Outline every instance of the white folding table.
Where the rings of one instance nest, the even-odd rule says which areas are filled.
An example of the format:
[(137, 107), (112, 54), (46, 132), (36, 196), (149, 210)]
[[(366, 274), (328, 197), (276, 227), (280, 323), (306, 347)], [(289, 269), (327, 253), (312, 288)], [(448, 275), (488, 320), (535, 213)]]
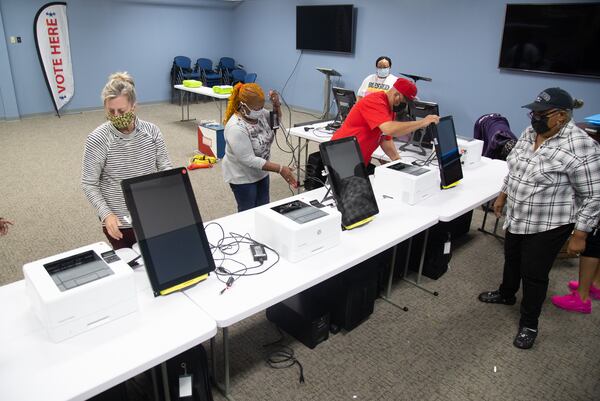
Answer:
[[(180, 99), (182, 118), (181, 116), (181, 121), (192, 121), (196, 118), (190, 119), (189, 114), (190, 97), (190, 93), (192, 93), (210, 97), (215, 101), (219, 110), (220, 115), (219, 122), (222, 122), (223, 118), (222, 104), (221, 100), (228, 100), (231, 94), (221, 94), (215, 93), (211, 87), (199, 86), (201, 87), (193, 88), (187, 87), (181, 84), (177, 85), (174, 85), (174, 88), (180, 91)], [(186, 98), (187, 114), (187, 119), (184, 119), (184, 103), (183, 101), (184, 97)], [(187, 96), (184, 96), (185, 93)]]
[[(213, 274), (204, 282), (183, 292), (216, 321), (223, 334), (223, 349), (225, 372), (223, 391), (227, 397), (230, 391), (228, 328), (238, 322), (346, 270), (371, 257), (376, 255), (425, 230), (437, 223), (437, 214), (429, 209), (411, 206), (377, 196), (380, 212), (373, 221), (364, 226), (348, 231), (342, 232), (340, 244), (296, 263), (292, 263), (284, 259), (280, 259), (279, 263), (261, 275), (238, 278), (230, 289), (221, 294), (225, 285)], [(249, 210), (216, 220), (222, 227), (225, 233), (233, 232), (252, 235), (255, 231), (254, 210)], [(288, 199), (302, 199), (308, 202), (314, 199), (322, 200), (326, 188), (320, 188)], [(250, 250), (243, 247), (236, 259), (253, 266)], [(207, 228), (207, 235), (211, 243), (216, 243), (222, 232), (214, 226)], [(215, 344), (213, 338), (211, 342), (213, 353), (213, 373), (216, 372)], [(267, 263), (274, 258), (273, 254), (269, 251)]]
[(138, 298), (140, 311), (128, 315), (58, 343), (52, 342), (34, 313), (25, 292), (25, 284), (23, 280), (0, 287), (0, 400), (22, 401), (41, 400), (48, 401), (85, 400), (157, 365), (213, 337), (217, 331), (215, 321), (193, 303), (183, 293), (174, 293), (167, 296), (154, 297), (144, 269), (140, 268), (135, 271)]

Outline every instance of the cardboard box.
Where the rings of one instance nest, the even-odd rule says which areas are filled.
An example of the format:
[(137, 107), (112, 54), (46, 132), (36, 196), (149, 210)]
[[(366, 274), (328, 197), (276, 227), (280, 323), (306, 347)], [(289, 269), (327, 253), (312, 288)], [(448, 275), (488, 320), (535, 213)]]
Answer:
[(225, 151), (224, 126), (217, 123), (204, 123), (198, 125), (198, 150), (208, 156), (212, 156), (221, 159), (225, 156)]

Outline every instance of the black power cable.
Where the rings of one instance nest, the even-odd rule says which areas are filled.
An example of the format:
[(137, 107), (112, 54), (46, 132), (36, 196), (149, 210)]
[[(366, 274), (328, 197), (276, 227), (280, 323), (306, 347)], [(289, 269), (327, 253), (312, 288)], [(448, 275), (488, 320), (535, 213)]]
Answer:
[[(212, 221), (205, 226), (205, 230), (214, 225), (219, 228), (221, 232), (221, 236), (215, 245), (209, 242), (214, 261), (219, 262), (216, 267), (215, 272), (217, 279), (226, 285), (225, 289), (221, 293), (226, 289), (232, 286), (234, 282), (242, 277), (255, 276), (266, 272), (278, 263), (280, 259), (280, 255), (274, 249), (251, 238), (248, 233), (243, 235), (231, 232), (227, 236), (221, 224)], [(274, 260), (270, 264), (266, 264), (262, 261), (253, 266), (248, 266), (242, 262), (233, 258), (241, 249), (241, 244), (256, 245), (262, 245), (266, 250), (270, 250), (275, 256)], [(222, 257), (214, 257), (217, 251), (221, 253)], [(231, 267), (232, 263), (235, 267)]]
[(280, 336), (280, 339), (262, 346), (266, 348), (271, 348), (266, 360), (268, 366), (274, 369), (284, 369), (289, 368), (297, 364), (299, 368), (299, 383), (305, 383), (304, 373), (303, 375), (304, 370), (302, 365), (299, 360), (295, 357), (293, 349), (282, 344), (284, 337), (283, 333), (280, 328), (276, 326)]

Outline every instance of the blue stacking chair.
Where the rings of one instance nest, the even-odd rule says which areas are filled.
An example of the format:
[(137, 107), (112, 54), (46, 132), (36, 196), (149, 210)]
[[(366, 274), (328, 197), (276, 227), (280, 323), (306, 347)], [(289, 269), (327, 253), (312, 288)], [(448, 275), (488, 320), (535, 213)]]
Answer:
[(230, 57), (222, 57), (219, 62), (218, 67), (218, 68), (221, 72), (223, 79), (225, 83), (230, 84), (232, 83), (231, 76), (232, 71), (237, 68), (234, 59)]
[(181, 84), (183, 80), (188, 79), (200, 79), (200, 74), (191, 68), (191, 59), (185, 56), (176, 56), (173, 61), (171, 71), (171, 101), (173, 102), (176, 97), (176, 90), (172, 87), (175, 85)]
[(192, 69), (191, 64), (191, 58), (184, 56), (175, 56), (173, 64), (177, 73), (177, 79), (179, 84), (184, 80), (190, 79), (194, 79), (199, 80), (200, 78), (200, 73)]
[(246, 73), (246, 71), (238, 68), (231, 71), (231, 85), (234, 85), (239, 82), (245, 83)]
[(200, 73), (192, 69), (192, 61), (189, 57), (183, 56), (178, 56), (173, 59), (173, 65), (171, 68), (171, 102), (173, 102), (173, 98), (176, 97), (175, 88), (173, 88), (173, 85), (180, 85), (186, 79), (193, 79), (200, 80)]
[(244, 80), (244, 83), (252, 83), (256, 82), (257, 74), (255, 73), (247, 73), (246, 76)]
[(201, 79), (205, 86), (211, 87), (215, 85), (220, 85), (222, 81), (222, 74), (212, 69), (214, 68), (211, 60), (206, 58), (198, 58), (196, 64), (197, 68), (201, 75)]

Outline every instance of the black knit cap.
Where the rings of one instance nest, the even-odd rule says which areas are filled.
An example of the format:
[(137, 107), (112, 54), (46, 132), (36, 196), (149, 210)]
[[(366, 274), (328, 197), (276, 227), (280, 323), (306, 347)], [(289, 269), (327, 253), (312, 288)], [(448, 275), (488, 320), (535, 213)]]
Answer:
[(573, 110), (574, 106), (574, 101), (570, 94), (561, 88), (556, 87), (546, 89), (539, 94), (534, 102), (521, 107), (536, 111), (543, 111), (553, 109)]

